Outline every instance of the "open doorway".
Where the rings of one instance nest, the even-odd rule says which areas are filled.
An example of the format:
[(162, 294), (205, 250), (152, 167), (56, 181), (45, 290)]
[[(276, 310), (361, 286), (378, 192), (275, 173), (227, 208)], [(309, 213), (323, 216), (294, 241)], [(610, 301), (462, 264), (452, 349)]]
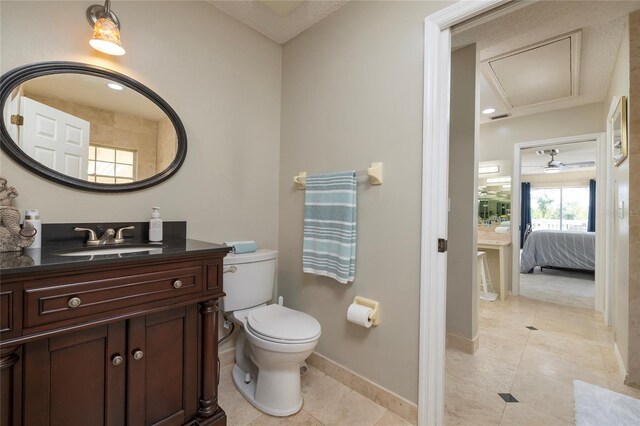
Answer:
[[(625, 88), (616, 84), (618, 73), (629, 72), (629, 64), (621, 60), (629, 34), (628, 21), (629, 3), (620, 10), (610, 4), (605, 12), (597, 4), (554, 3), (540, 2), (476, 25), (463, 24), (463, 30), (453, 35), (449, 148), (449, 190), (447, 290), (447, 349), (445, 353), (445, 422), (484, 424), (572, 424), (578, 409), (579, 380), (597, 388), (596, 393), (612, 390), (639, 398), (640, 390), (623, 385), (625, 365), (615, 348), (613, 330), (605, 323), (603, 299), (606, 292), (595, 285), (606, 268), (597, 268), (597, 253), (606, 250), (607, 226), (596, 226), (606, 238), (594, 239), (591, 260), (576, 268), (545, 261), (524, 271), (550, 275), (546, 286), (525, 282), (523, 287), (520, 278), (520, 250), (521, 182), (534, 180), (529, 172), (522, 175), (520, 160), (527, 166), (530, 152), (539, 163), (530, 165), (540, 168), (567, 167), (581, 163), (606, 161), (607, 109), (611, 99), (624, 94)], [(540, 209), (557, 207), (550, 218), (536, 210), (538, 232), (547, 226), (561, 232), (589, 233), (589, 209), (599, 202), (588, 199), (599, 190), (588, 188), (591, 179), (613, 192), (613, 185), (606, 172), (593, 167), (593, 175), (572, 176), (573, 181), (537, 179), (533, 196)], [(509, 247), (513, 255), (495, 269), (477, 260), (482, 244)], [(565, 292), (545, 293), (550, 284), (565, 284), (563, 274), (587, 269), (583, 296), (572, 286), (565, 286)], [(566, 155), (578, 141), (594, 143), (595, 159), (558, 158), (563, 149)], [(611, 43), (605, 56), (593, 57), (588, 52), (599, 42)], [(502, 104), (484, 105), (482, 93), (484, 84)], [(607, 196), (600, 193), (601, 221), (606, 216)], [(491, 77), (484, 76), (482, 69), (491, 71), (500, 86), (491, 88)], [(480, 300), (484, 292), (499, 295), (491, 300)], [(594, 62), (602, 78), (593, 81)], [(571, 135), (590, 135), (588, 142)], [(490, 280), (485, 291), (483, 269)], [(469, 120), (470, 103), (476, 114)], [(474, 71), (469, 73), (469, 61), (474, 61)], [(612, 416), (611, 406), (601, 410)]]
[(513, 191), (519, 191), (520, 205), (520, 253), (518, 267), (518, 294), (525, 297), (558, 304), (596, 310), (596, 286), (600, 295), (604, 292), (598, 287), (605, 285), (600, 281), (596, 282), (596, 271), (603, 267), (602, 259), (597, 259), (596, 242), (602, 243), (604, 239), (596, 237), (605, 229), (599, 229), (597, 217), (606, 213), (604, 208), (599, 208), (597, 203), (605, 192), (597, 189), (598, 180), (606, 188), (606, 180), (600, 180), (597, 171), (599, 167), (605, 167), (606, 159), (599, 158), (599, 145), (605, 138), (593, 138), (576, 137), (574, 142), (569, 139), (563, 144), (550, 142), (544, 145), (519, 149), (520, 186)]

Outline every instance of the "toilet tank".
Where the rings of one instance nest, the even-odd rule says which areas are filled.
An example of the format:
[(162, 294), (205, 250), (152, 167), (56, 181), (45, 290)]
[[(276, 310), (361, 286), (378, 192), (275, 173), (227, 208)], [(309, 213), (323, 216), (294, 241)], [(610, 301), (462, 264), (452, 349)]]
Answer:
[(267, 302), (271, 300), (275, 281), (277, 250), (260, 249), (253, 253), (239, 254), (228, 254), (224, 259), (223, 289), (226, 295), (223, 299), (223, 311), (227, 312), (254, 307)]

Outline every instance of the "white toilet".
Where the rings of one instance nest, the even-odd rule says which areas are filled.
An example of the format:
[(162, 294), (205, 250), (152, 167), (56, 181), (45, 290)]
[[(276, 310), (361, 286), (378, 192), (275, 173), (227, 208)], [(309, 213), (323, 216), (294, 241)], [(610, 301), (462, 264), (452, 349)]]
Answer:
[(235, 352), (235, 364), (233, 370), (233, 380), (236, 387), (249, 402), (261, 411), (274, 416), (287, 416), (300, 411), (303, 402), (300, 379), (301, 367), (316, 345), (321, 333), (321, 327), (318, 321), (310, 315), (276, 304), (266, 305), (272, 298), (275, 276), (277, 251), (261, 249), (253, 253), (243, 254), (228, 254), (224, 260), (224, 290), (226, 294), (223, 300), (223, 309), (230, 319), (241, 326), (241, 331), (237, 338)]

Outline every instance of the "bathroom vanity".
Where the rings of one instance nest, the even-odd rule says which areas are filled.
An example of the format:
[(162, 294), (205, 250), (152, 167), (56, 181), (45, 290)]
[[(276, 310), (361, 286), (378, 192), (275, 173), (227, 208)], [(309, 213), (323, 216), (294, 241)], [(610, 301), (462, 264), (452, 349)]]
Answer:
[(217, 352), (217, 320), (218, 300), (224, 295), (222, 286), (223, 258), (230, 249), (225, 246), (183, 239), (165, 242), (154, 250), (114, 255), (60, 256), (63, 246), (42, 247), (35, 262), (4, 262), (0, 274), (0, 350), (1, 388), (0, 425), (84, 425), (226, 425), (226, 415), (218, 405), (219, 362)]

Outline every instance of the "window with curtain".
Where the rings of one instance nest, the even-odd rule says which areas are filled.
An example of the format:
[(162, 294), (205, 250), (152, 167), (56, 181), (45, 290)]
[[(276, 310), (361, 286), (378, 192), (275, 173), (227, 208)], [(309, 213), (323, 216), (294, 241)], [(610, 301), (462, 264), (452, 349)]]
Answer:
[(580, 232), (586, 232), (588, 228), (590, 197), (590, 191), (588, 186), (583, 187), (536, 188), (531, 188), (531, 204), (532, 226), (533, 230), (556, 230)]

